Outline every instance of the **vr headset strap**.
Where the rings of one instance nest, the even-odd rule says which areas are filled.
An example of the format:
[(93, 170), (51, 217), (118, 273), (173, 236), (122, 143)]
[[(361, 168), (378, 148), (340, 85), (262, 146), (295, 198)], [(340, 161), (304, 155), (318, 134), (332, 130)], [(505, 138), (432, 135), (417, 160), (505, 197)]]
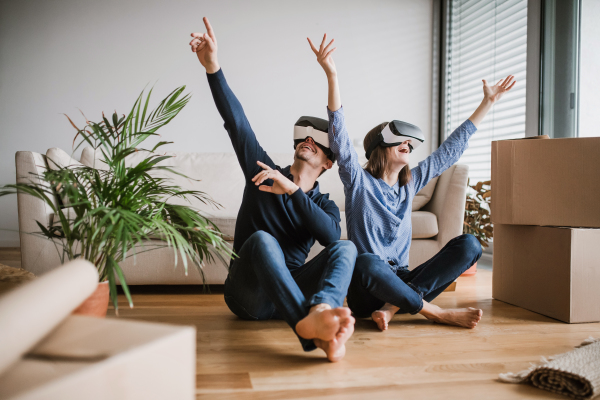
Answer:
[(372, 141), (367, 150), (365, 155), (366, 155), (367, 160), (370, 158), (371, 154), (378, 145), (384, 141), (383, 135), (380, 133), (379, 132), (375, 140)]

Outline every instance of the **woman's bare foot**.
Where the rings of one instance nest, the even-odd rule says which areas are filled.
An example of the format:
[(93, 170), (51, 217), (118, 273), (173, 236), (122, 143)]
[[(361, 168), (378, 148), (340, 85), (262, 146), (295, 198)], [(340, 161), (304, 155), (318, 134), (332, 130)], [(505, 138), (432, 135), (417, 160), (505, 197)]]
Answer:
[(375, 322), (380, 330), (383, 331), (388, 329), (388, 323), (399, 309), (399, 308), (392, 305), (387, 303), (379, 310), (374, 311), (371, 316), (373, 321)]
[(327, 357), (330, 362), (336, 362), (341, 360), (345, 355), (346, 349), (345, 344), (352, 335), (354, 331), (354, 327), (355, 319), (351, 316), (344, 318), (340, 321), (340, 329), (333, 340), (329, 341), (325, 341), (320, 339), (314, 339), (315, 345), (325, 351)]
[[(321, 304), (312, 307), (309, 313), (305, 318), (298, 322), (295, 328), (297, 334), (301, 337), (307, 339), (319, 339), (325, 341), (332, 341), (340, 331), (343, 325), (348, 325), (348, 318), (352, 318), (350, 309), (346, 307), (340, 307), (333, 309), (327, 304)], [(352, 331), (354, 324), (352, 321)]]
[(464, 327), (467, 328), (472, 329), (476, 327), (482, 316), (482, 310), (470, 307), (458, 309), (443, 309), (437, 306), (431, 304), (424, 301), (424, 306), (420, 313), (428, 319), (439, 323)]
[(374, 322), (375, 322), (380, 330), (383, 331), (388, 329), (388, 324), (391, 319), (394, 316), (389, 311), (385, 310), (377, 310), (372, 313), (371, 317)]

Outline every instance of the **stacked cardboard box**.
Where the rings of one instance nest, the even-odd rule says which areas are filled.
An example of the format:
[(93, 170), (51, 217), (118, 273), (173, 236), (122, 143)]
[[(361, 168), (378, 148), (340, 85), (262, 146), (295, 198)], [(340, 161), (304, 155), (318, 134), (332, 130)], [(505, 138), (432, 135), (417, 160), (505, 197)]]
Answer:
[(492, 142), (492, 220), (494, 227), (493, 298), (569, 323), (591, 322), (600, 321), (600, 138), (548, 139), (527, 139)]

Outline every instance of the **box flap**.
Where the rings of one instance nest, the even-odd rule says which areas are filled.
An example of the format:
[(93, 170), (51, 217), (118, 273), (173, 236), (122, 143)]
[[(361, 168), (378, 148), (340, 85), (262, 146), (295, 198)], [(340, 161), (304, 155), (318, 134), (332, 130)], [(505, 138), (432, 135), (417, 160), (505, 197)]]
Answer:
[(545, 139), (549, 139), (551, 138), (547, 135), (537, 135), (539, 136), (526, 137), (522, 138), (510, 139), (502, 140), (505, 141), (528, 140)]

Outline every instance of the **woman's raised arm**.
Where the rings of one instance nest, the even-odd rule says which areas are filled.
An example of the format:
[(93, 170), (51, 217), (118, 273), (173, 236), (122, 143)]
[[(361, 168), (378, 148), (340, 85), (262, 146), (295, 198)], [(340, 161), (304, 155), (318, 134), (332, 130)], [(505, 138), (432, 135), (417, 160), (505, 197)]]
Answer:
[(513, 75), (509, 75), (506, 79), (501, 79), (495, 86), (489, 86), (486, 80), (482, 80), (483, 84), (484, 99), (469, 119), (476, 127), (480, 124), (495, 102), (499, 100), (505, 92), (508, 92), (516, 83)]
[(328, 131), (329, 143), (331, 149), (334, 153), (339, 166), (339, 172), (341, 180), (345, 187), (350, 187), (354, 185), (357, 178), (363, 171), (358, 161), (358, 157), (349, 137), (345, 124), (344, 114), (342, 106), (337, 76), (337, 70), (331, 54), (337, 49), (332, 46), (334, 42), (333, 38), (326, 46), (327, 35), (325, 34), (318, 50), (309, 38), (307, 38), (312, 50), (317, 57), (318, 62), (326, 73), (328, 82), (328, 107), (329, 127)]

